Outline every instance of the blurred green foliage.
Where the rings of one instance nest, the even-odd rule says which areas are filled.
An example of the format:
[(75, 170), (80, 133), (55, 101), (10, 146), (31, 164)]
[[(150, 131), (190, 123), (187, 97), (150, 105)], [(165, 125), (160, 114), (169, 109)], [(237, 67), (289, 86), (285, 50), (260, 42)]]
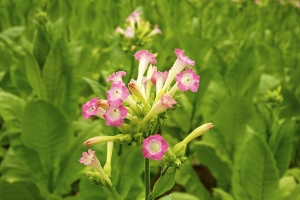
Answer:
[[(158, 25), (164, 34), (156, 37), (148, 47), (150, 51), (157, 53), (158, 67), (161, 71), (170, 69), (176, 58), (174, 48), (184, 49), (187, 55), (196, 62), (194, 69), (202, 77), (198, 92), (183, 95), (182, 105), (177, 110), (169, 112), (169, 118), (161, 133), (172, 146), (203, 122), (213, 122), (215, 127), (200, 140), (189, 145), (188, 154), (190, 160), (176, 176), (176, 184), (171, 194), (162, 199), (214, 199), (223, 200), (295, 199), (300, 198), (300, 115), (300, 10), (296, 2), (272, 0), (257, 4), (252, 1), (183, 0), (119, 1), (89, 0), (76, 1), (68, 0), (0, 0), (0, 195), (2, 199), (106, 199), (105, 195), (100, 188), (90, 184), (84, 174), (85, 168), (77, 161), (84, 150), (83, 141), (97, 135), (112, 135), (117, 133), (116, 129), (105, 126), (104, 122), (96, 119), (84, 121), (81, 115), (81, 105), (94, 96), (105, 98), (105, 92), (108, 88), (105, 79), (114, 72), (120, 70), (129, 71), (132, 63), (132, 54), (123, 52), (115, 28), (124, 24), (126, 17), (134, 10), (143, 12), (142, 18)], [(132, 152), (126, 147), (114, 146), (112, 181), (124, 199), (139, 199), (143, 196), (142, 159), (140, 152)], [(99, 145), (95, 147), (101, 162), (105, 160), (105, 146)], [(152, 162), (152, 180), (159, 173), (158, 164)], [(137, 70), (133, 70), (134, 78)]]

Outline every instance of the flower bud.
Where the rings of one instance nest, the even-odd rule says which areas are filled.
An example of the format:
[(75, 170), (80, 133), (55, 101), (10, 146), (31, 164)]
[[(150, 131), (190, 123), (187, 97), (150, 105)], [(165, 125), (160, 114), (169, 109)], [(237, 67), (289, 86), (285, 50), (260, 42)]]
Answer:
[(105, 182), (101, 177), (100, 173), (97, 172), (93, 172), (90, 171), (86, 172), (86, 174), (89, 178), (90, 182), (94, 185), (104, 185)]
[(172, 152), (177, 158), (180, 158), (184, 156), (185, 154), (186, 149), (187, 145), (182, 143), (183, 142), (181, 142), (177, 144), (173, 147)]
[(201, 136), (202, 135), (213, 127), (213, 124), (211, 123), (206, 123), (202, 125), (197, 128), (186, 137), (181, 143), (184, 144), (188, 144), (189, 142), (197, 137)]

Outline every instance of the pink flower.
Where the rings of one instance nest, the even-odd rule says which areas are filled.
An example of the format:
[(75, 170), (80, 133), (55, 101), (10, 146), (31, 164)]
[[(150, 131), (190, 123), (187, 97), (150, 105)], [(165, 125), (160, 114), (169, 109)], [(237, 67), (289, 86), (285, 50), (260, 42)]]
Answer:
[(137, 84), (140, 85), (141, 85), (142, 81), (142, 78), (149, 64), (149, 63), (156, 64), (157, 61), (156, 60), (153, 54), (149, 52), (146, 50), (140, 50), (134, 54), (135, 59), (139, 61), (138, 75)]
[(100, 162), (96, 156), (95, 153), (95, 151), (93, 151), (90, 149), (88, 149), (88, 152), (82, 152), (82, 156), (78, 161), (83, 164), (87, 166), (89, 166), (94, 169), (98, 171), (103, 179), (109, 184), (112, 185), (111, 181), (105, 173), (102, 168)]
[(178, 83), (178, 88), (183, 92), (188, 90), (189, 89), (194, 92), (197, 92), (199, 86), (200, 78), (201, 77), (196, 74), (195, 74), (194, 70), (187, 67), (185, 72), (181, 72), (176, 76), (176, 80)]
[(134, 11), (126, 18), (126, 22), (129, 23), (135, 24), (136, 23), (140, 21), (140, 16), (142, 13), (143, 12), (138, 12)]
[(167, 71), (163, 72), (158, 71), (154, 71), (153, 76), (152, 74), (151, 81), (154, 82), (152, 83), (156, 85), (156, 95), (158, 95), (158, 94), (162, 88), (163, 86), (163, 85), (167, 79), (168, 75), (168, 72)]
[(105, 80), (108, 82), (112, 81), (113, 82), (122, 81), (122, 76), (125, 76), (126, 74), (126, 72), (124, 71), (120, 71), (113, 73), (113, 74)]
[(171, 94), (163, 94), (159, 100), (152, 106), (151, 110), (147, 113), (142, 122), (142, 123), (146, 123), (152, 116), (159, 114), (165, 111), (169, 108), (172, 108), (174, 104), (178, 103), (173, 99)]
[(186, 64), (192, 66), (194, 66), (195, 62), (193, 60), (189, 59), (189, 57), (184, 55), (184, 50), (181, 50), (177, 48), (176, 47), (175, 51), (174, 51), (178, 58), (178, 60), (179, 60), (185, 64), (186, 66)]
[(85, 120), (86, 119), (90, 118), (94, 115), (100, 117), (102, 117), (104, 113), (103, 111), (104, 111), (103, 109), (98, 107), (98, 103), (99, 101), (97, 97), (94, 98), (82, 105), (82, 114)]
[(117, 27), (115, 31), (116, 33), (120, 34), (124, 34), (124, 30), (120, 27)]
[(124, 106), (115, 107), (111, 105), (110, 105), (104, 114), (105, 115), (103, 115), (106, 121), (106, 125), (109, 126), (113, 126), (120, 127), (122, 126), (127, 115), (128, 111)]
[(148, 34), (148, 38), (149, 37), (159, 34), (162, 34), (162, 32), (158, 27), (158, 25), (155, 25), (155, 28)]
[(132, 94), (139, 98), (143, 103), (145, 107), (146, 105), (147, 107), (147, 103), (144, 87), (142, 85), (142, 83), (139, 87), (136, 82), (136, 81), (132, 79), (128, 85), (128, 87)]
[(127, 27), (124, 33), (126, 39), (127, 38), (134, 38), (135, 34), (134, 29), (130, 27)]
[(177, 56), (177, 59), (173, 65), (174, 66), (170, 69), (168, 77), (165, 84), (164, 83), (163, 90), (165, 90), (170, 86), (172, 81), (174, 80), (175, 76), (179, 73), (184, 69), (186, 65), (189, 65), (194, 66), (195, 62), (193, 60), (189, 59), (189, 57), (184, 55), (184, 50), (181, 50), (177, 48), (176, 47), (175, 51), (174, 51)]
[(82, 152), (82, 156), (79, 160), (79, 162), (87, 166), (94, 165), (92, 164), (96, 162), (97, 165), (97, 160), (98, 160), (96, 156), (95, 155), (95, 151), (92, 151), (92, 149), (88, 149), (88, 152)]
[(169, 147), (169, 146), (162, 136), (158, 134), (154, 135), (153, 135), (145, 139), (144, 138), (142, 151), (144, 157), (149, 159), (151, 158), (155, 160), (161, 160), (165, 153)]
[(106, 92), (107, 96), (107, 98), (108, 104), (109, 104), (115, 107), (119, 107), (123, 102), (130, 94), (127, 88), (123, 82), (121, 81), (117, 81), (112, 83), (111, 89)]
[(167, 71), (163, 72), (157, 71), (155, 70), (151, 78), (151, 81), (154, 82), (152, 83), (156, 85), (158, 81), (159, 82), (165, 82), (168, 76), (168, 72)]

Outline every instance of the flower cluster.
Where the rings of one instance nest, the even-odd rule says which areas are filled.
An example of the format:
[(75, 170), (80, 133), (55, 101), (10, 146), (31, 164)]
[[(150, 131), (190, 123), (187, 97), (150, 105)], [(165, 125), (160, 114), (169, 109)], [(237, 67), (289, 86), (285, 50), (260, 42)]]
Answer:
[[(194, 92), (198, 90), (200, 78), (192, 69), (185, 66), (189, 65), (193, 66), (195, 62), (184, 55), (184, 50), (175, 49), (175, 51), (177, 58), (172, 68), (168, 71), (160, 72), (155, 65), (157, 61), (153, 54), (145, 50), (140, 50), (134, 54), (135, 59), (139, 61), (138, 72), (138, 76), (136, 80), (132, 79), (127, 87), (121, 78), (127, 74), (123, 71), (116, 72), (106, 79), (107, 82), (112, 82), (110, 88), (106, 93), (108, 98), (104, 99), (93, 98), (82, 106), (82, 114), (85, 119), (95, 116), (106, 120), (106, 126), (113, 126), (118, 127), (122, 130), (127, 128), (131, 123), (127, 124), (123, 128), (124, 120), (135, 123), (133, 119), (137, 119), (138, 123), (138, 128), (135, 133), (142, 132), (147, 128), (150, 120), (155, 116), (163, 113), (178, 103), (175, 99), (178, 91), (185, 91), (190, 90)], [(176, 83), (171, 87), (171, 83), (176, 79)], [(155, 133), (144, 134), (145, 137)], [(151, 87), (155, 85), (155, 89)]]
[[(193, 132), (184, 140), (174, 147), (174, 151), (169, 149), (169, 146), (162, 136), (157, 134), (159, 130), (163, 125), (166, 119), (166, 114), (169, 109), (174, 109), (180, 102), (179, 96), (181, 92), (190, 91), (195, 92), (198, 90), (200, 78), (193, 69), (187, 66), (194, 66), (194, 61), (184, 54), (184, 50), (175, 49), (174, 53), (178, 56), (172, 67), (169, 71), (158, 71), (156, 65), (157, 61), (154, 55), (146, 50), (140, 50), (134, 54), (134, 58), (139, 61), (138, 71), (138, 75), (136, 79), (131, 79), (127, 86), (122, 80), (123, 76), (126, 76), (126, 72), (120, 71), (114, 73), (105, 80), (111, 84), (110, 88), (106, 93), (106, 99), (93, 98), (82, 106), (82, 116), (86, 119), (96, 116), (105, 120), (107, 126), (111, 126), (118, 127), (120, 134), (112, 136), (99, 136), (91, 138), (84, 142), (84, 146), (92, 146), (99, 143), (106, 142), (109, 144), (116, 141), (141, 149), (145, 158), (157, 160), (161, 160), (167, 166), (181, 167), (181, 165), (184, 161), (184, 157), (178, 154), (178, 149), (185, 149), (186, 144), (212, 127), (211, 122), (204, 128), (197, 129)], [(104, 180), (109, 184), (106, 177), (110, 172), (110, 163), (112, 147), (108, 148), (108, 160), (104, 168), (105, 174), (98, 161), (91, 166), (101, 174), (97, 179), (102, 180), (102, 185)], [(90, 164), (92, 160), (95, 160), (95, 156), (92, 150), (87, 153), (83, 153), (82, 157), (79, 161), (84, 164)], [(93, 172), (90, 176), (94, 181), (96, 176)]]
[(138, 12), (134, 11), (126, 18), (124, 28), (118, 27), (115, 29), (116, 33), (122, 36), (122, 40), (121, 45), (124, 51), (133, 51), (135, 50), (137, 46), (143, 46), (148, 43), (152, 41), (153, 36), (160, 34), (162, 34), (162, 32), (158, 27), (156, 24), (152, 30), (151, 26), (149, 21), (144, 21), (141, 17), (142, 12)]

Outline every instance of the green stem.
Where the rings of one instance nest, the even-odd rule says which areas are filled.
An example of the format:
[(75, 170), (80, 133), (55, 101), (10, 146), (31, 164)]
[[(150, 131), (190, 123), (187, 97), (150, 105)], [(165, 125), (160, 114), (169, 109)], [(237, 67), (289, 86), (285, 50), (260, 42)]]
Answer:
[(145, 189), (145, 200), (149, 200), (150, 198), (150, 160), (146, 158), (144, 160), (145, 173), (144, 173)]

